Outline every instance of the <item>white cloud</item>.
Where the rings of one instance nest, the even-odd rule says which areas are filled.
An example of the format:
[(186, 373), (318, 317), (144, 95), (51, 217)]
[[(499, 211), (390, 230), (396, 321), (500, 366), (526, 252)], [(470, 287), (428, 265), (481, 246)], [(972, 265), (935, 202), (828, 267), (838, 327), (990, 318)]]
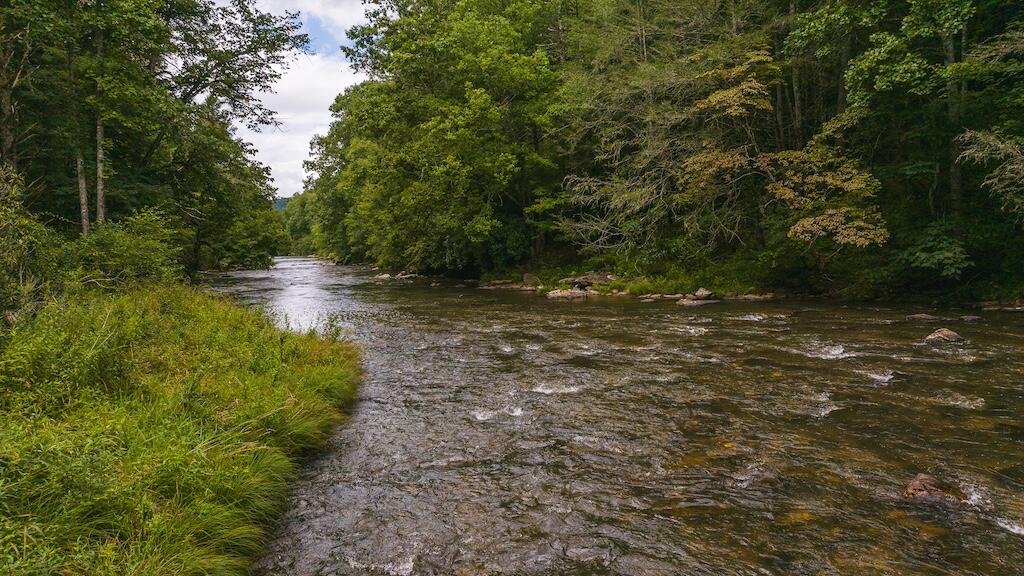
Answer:
[(287, 11), (300, 11), (303, 18), (314, 17), (319, 19), (324, 27), (328, 29), (339, 43), (345, 38), (345, 31), (352, 26), (361, 22), (364, 16), (364, 6), (362, 0), (261, 0), (260, 4), (265, 9), (275, 13), (283, 13)]
[(239, 130), (239, 136), (255, 145), (257, 159), (271, 168), (279, 196), (290, 196), (301, 191), (305, 174), (303, 163), (308, 157), (309, 144), (314, 135), (325, 134), (332, 120), (329, 108), (337, 95), (347, 87), (363, 80), (362, 76), (354, 72), (340, 55), (301, 55), (276, 84), (274, 93), (266, 94), (262, 100), (269, 108), (276, 111), (281, 124), (278, 128), (266, 128), (260, 133), (243, 128)]
[[(337, 95), (346, 88), (363, 80), (363, 76), (354, 72), (336, 48), (346, 40), (345, 30), (364, 20), (364, 6), (362, 0), (257, 0), (258, 7), (276, 14), (283, 14), (287, 11), (300, 12), (306, 31), (313, 37), (312, 47), (321, 49), (322, 53), (299, 56), (276, 84), (272, 93), (265, 94), (262, 100), (268, 107), (276, 112), (281, 125), (276, 128), (264, 128), (262, 132), (255, 132), (243, 127), (239, 128), (238, 135), (255, 146), (257, 160), (270, 167), (280, 197), (291, 196), (301, 191), (305, 173), (303, 165), (309, 154), (309, 143), (315, 135), (325, 133), (332, 119), (329, 108)], [(214, 0), (225, 5), (230, 0)], [(331, 38), (323, 38), (324, 33), (329, 34)]]

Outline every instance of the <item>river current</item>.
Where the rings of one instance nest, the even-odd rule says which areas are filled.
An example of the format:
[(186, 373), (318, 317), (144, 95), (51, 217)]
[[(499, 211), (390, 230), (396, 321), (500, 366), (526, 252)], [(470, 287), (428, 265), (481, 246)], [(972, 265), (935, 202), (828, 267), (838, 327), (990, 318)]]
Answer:
[[(263, 576), (566, 575), (1024, 575), (1024, 313), (990, 312), (971, 322), (959, 317), (973, 312), (927, 310), (939, 323), (906, 319), (923, 310), (817, 302), (725, 303), (697, 309), (612, 297), (561, 303), (528, 293), (482, 289), (434, 279), (378, 280), (368, 268), (335, 266), (308, 258), (278, 259), (272, 269), (213, 276), (214, 288), (267, 309), (296, 330), (335, 326), (363, 345), (366, 376), (357, 406), (323, 453), (306, 463), (285, 515), (255, 573)], [(924, 471), (956, 487), (965, 500), (955, 503), (910, 501), (902, 496), (908, 481)], [(967, 337), (965, 345), (932, 347), (921, 341), (940, 325)]]

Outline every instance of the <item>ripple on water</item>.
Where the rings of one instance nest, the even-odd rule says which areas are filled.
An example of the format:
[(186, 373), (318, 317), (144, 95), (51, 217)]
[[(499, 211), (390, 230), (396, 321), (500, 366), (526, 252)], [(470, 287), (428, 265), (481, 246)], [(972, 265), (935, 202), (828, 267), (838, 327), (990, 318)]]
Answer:
[(539, 384), (531, 389), (532, 392), (547, 395), (553, 395), (574, 394), (580, 391), (582, 387), (572, 385), (566, 386), (562, 386), (546, 384)]
[(892, 370), (879, 370), (875, 371), (869, 370), (856, 370), (856, 373), (860, 374), (866, 377), (876, 384), (884, 386), (892, 382), (895, 377), (895, 372)]
[(997, 518), (996, 523), (999, 527), (1013, 534), (1024, 536), (1024, 525), (1013, 521), (1001, 518)]
[[(630, 300), (597, 299), (577, 306), (554, 306), (528, 294), (387, 287), (359, 268), (290, 260), (288, 265), (250, 276), (235, 275), (228, 289), (247, 301), (264, 303), (304, 328), (336, 313), (363, 344), (366, 374), (357, 407), (324, 456), (314, 460), (294, 487), (293, 506), (254, 571), (259, 576), (416, 576), (489, 573), (495, 576), (737, 574), (910, 574), (918, 572), (996, 576), (1019, 573), (1024, 560), (1024, 430), (1024, 386), (1022, 382), (1024, 317), (994, 316), (971, 332), (972, 345), (933, 348), (919, 344), (929, 330), (901, 320), (905, 312), (818, 304), (813, 310), (790, 304), (728, 303), (700, 311), (650, 307)], [(908, 506), (900, 495), (908, 481), (922, 471), (959, 486), (966, 501), (951, 507)]]

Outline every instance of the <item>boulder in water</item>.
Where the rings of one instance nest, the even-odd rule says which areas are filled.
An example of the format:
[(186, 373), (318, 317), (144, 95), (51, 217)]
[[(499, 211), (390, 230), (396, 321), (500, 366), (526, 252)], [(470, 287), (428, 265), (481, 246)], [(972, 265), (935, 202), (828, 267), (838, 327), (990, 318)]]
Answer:
[(983, 318), (979, 316), (973, 315), (965, 315), (960, 317), (960, 319), (965, 322), (978, 322), (983, 320)]
[(546, 296), (550, 299), (570, 300), (583, 299), (588, 298), (592, 293), (585, 290), (583, 290), (572, 288), (573, 289), (561, 289), (548, 292)]
[(922, 314), (913, 314), (906, 317), (907, 320), (912, 321), (931, 322), (940, 320), (940, 318), (936, 316), (928, 314), (920, 313)]
[(962, 501), (964, 498), (963, 494), (955, 488), (943, 483), (933, 476), (922, 473), (916, 476), (909, 482), (904, 491), (904, 497), (916, 500), (924, 500), (958, 502)]
[(683, 298), (677, 302), (678, 305), (690, 307), (695, 307), (719, 303), (721, 302), (720, 300), (710, 299), (705, 299)]
[(940, 328), (925, 338), (925, 343), (936, 345), (941, 344), (959, 343), (964, 342), (964, 338), (955, 332), (946, 328)]
[(715, 300), (715, 294), (708, 289), (701, 287), (694, 294), (694, 300)]

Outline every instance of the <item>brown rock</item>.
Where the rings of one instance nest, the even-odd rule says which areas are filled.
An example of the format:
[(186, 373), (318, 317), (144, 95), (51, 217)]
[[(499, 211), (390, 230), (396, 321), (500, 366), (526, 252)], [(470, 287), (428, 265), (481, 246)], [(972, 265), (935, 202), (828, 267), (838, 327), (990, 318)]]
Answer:
[(928, 314), (913, 314), (907, 316), (906, 319), (910, 321), (916, 321), (929, 322), (941, 320), (936, 316)]
[(963, 500), (963, 495), (960, 491), (941, 482), (933, 476), (921, 473), (909, 482), (904, 491), (904, 497), (912, 499), (938, 500), (956, 502)]
[(590, 292), (584, 290), (574, 289), (566, 289), (564, 290), (554, 290), (546, 294), (547, 298), (551, 299), (572, 300), (588, 298), (591, 294)]
[(946, 328), (940, 328), (925, 338), (925, 342), (929, 344), (937, 344), (960, 343), (964, 341), (964, 338), (955, 332)]
[(694, 294), (696, 300), (713, 300), (715, 297), (714, 293), (709, 290), (705, 288), (701, 287)]

